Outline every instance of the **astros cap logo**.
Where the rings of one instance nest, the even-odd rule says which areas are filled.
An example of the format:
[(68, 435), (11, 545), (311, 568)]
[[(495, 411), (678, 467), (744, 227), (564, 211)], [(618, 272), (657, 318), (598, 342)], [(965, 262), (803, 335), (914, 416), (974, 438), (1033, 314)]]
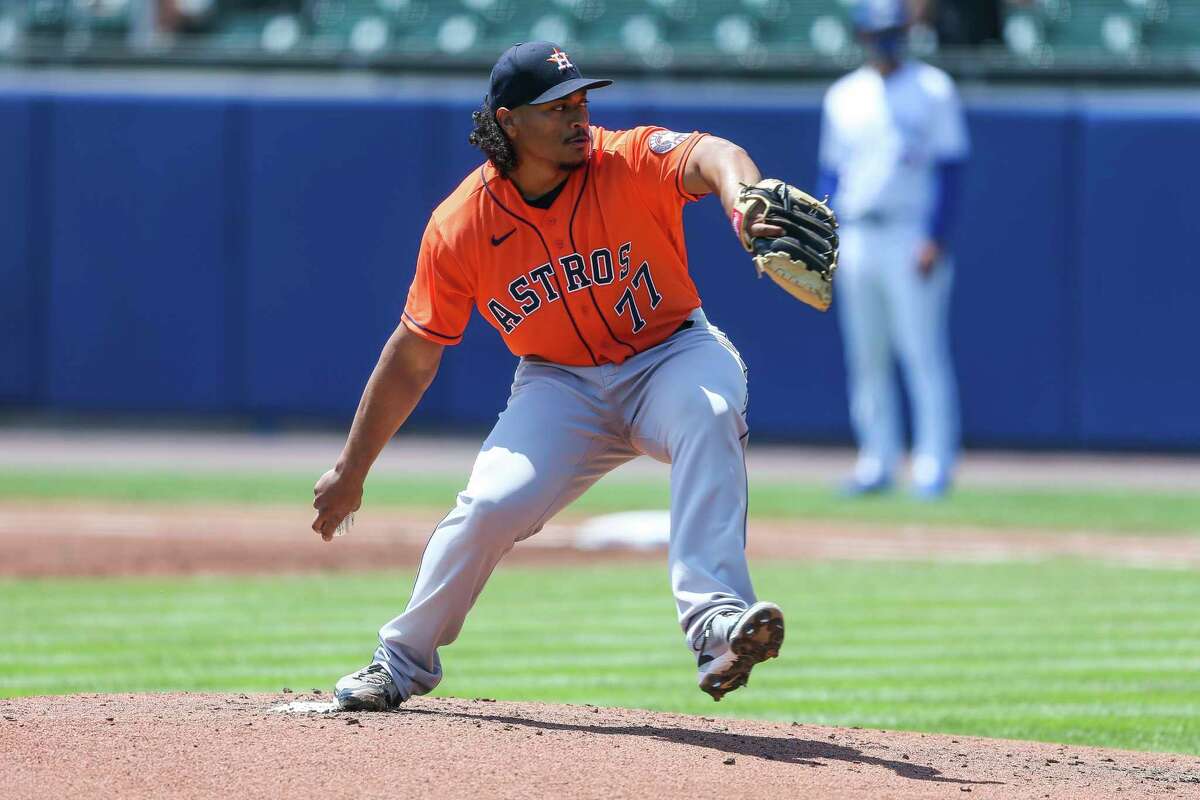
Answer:
[(610, 79), (585, 79), (566, 53), (552, 42), (538, 41), (514, 44), (499, 58), (492, 70), (487, 103), (493, 111), (502, 107), (511, 109), (528, 104), (536, 105), (559, 100), (577, 91), (593, 89), (611, 85)]
[(546, 61), (557, 65), (560, 72), (574, 67), (567, 54), (556, 47), (553, 51), (551, 55)]

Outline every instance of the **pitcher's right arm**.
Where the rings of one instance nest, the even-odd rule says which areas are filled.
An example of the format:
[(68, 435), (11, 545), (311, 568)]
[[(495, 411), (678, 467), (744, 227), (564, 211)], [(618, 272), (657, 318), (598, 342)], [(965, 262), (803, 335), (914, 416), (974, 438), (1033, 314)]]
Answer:
[(363, 393), (344, 448), (334, 467), (323, 475), (314, 486), (316, 515), (311, 528), (329, 542), (338, 524), (361, 505), (363, 484), (369, 470), (387, 443), (406, 420), (436, 376), (444, 346), (415, 334), (402, 323), (395, 330), (384, 347)]

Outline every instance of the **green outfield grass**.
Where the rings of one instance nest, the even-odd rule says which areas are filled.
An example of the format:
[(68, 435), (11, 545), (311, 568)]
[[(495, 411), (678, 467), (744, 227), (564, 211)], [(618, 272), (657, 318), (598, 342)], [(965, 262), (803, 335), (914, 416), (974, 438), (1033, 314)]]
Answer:
[[(1140, 491), (991, 488), (963, 488), (940, 503), (922, 503), (899, 493), (886, 497), (850, 501), (837, 497), (829, 487), (757, 480), (751, 484), (751, 516), (763, 518), (874, 522), (889, 524), (918, 524), (1161, 533), (1200, 533), (1200, 493)], [(310, 504), (314, 475), (83, 471), (36, 471), (0, 469), (0, 499), (91, 500), (168, 503), (239, 503)], [(372, 477), (366, 486), (365, 513), (376, 506), (447, 509), (465, 479), (441, 476), (393, 476), (384, 474)], [(581, 513), (600, 513), (641, 508), (666, 508), (669, 494), (665, 478), (637, 480), (609, 478), (601, 481), (571, 508)]]
[[(789, 627), (784, 656), (758, 669), (750, 686), (716, 705), (694, 687), (694, 665), (682, 645), (663, 566), (626, 565), (570, 570), (499, 569), (456, 644), (442, 650), (447, 677), (441, 694), (649, 708), (714, 715), (982, 735), (1200, 754), (1200, 581), (1193, 572), (1132, 569), (1063, 561), (1020, 565), (858, 564), (774, 564), (756, 569), (759, 592), (786, 607)], [(377, 630), (408, 598), (410, 574), (283, 576), (279, 577), (0, 581), (0, 695), (167, 690), (234, 691), (329, 688), (337, 677), (369, 661)]]

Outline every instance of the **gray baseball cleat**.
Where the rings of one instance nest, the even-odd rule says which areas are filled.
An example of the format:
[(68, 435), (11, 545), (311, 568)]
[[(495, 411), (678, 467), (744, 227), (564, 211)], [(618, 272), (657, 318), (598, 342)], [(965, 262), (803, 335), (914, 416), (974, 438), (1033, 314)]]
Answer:
[(404, 701), (400, 691), (383, 665), (376, 662), (342, 678), (335, 684), (335, 697), (339, 710), (348, 711), (388, 711), (396, 708)]
[(778, 656), (784, 637), (784, 623), (782, 611), (777, 605), (767, 602), (758, 602), (743, 612), (733, 611), (717, 612), (706, 622), (697, 649), (698, 655), (699, 687), (716, 701), (720, 701), (726, 693), (747, 685), (751, 670), (758, 663)]

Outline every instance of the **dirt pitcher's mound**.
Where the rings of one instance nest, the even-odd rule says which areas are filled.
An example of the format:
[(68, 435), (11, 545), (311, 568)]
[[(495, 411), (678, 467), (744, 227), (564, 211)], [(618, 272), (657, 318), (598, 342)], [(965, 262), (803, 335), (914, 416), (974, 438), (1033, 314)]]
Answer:
[(618, 709), (417, 697), (394, 713), (286, 713), (276, 710), (286, 704), (319, 707), (329, 696), (289, 695), (93, 695), (0, 700), (0, 797), (311, 798), (679, 798), (950, 798), (1061, 798), (1200, 797), (1200, 758), (959, 737), (742, 721)]

